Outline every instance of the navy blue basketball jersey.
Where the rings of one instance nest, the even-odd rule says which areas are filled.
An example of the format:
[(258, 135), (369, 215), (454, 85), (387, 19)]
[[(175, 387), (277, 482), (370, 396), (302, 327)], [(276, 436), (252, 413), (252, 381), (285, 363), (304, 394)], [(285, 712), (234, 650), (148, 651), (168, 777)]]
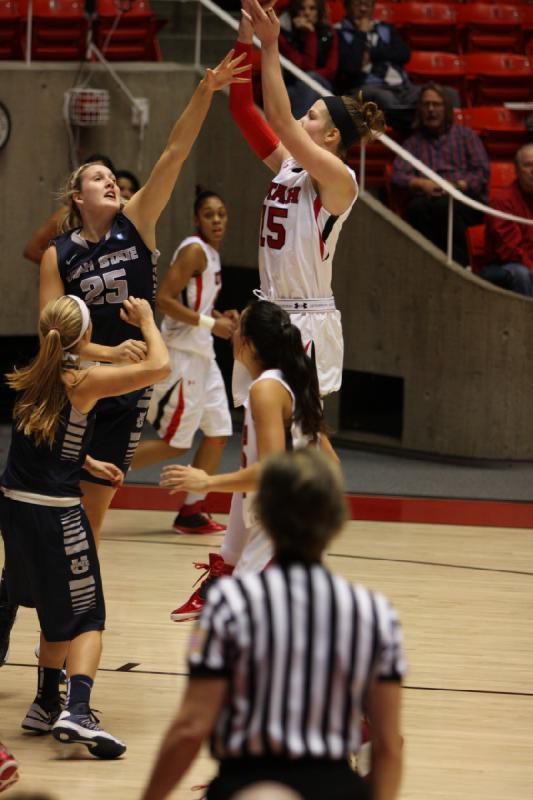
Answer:
[(140, 339), (139, 329), (120, 320), (120, 311), (123, 301), (129, 296), (145, 299), (154, 305), (157, 277), (156, 267), (159, 251), (151, 252), (142, 239), (132, 222), (120, 211), (116, 216), (109, 232), (97, 243), (85, 241), (80, 235), (80, 229), (70, 231), (54, 239), (53, 243), (56, 247), (59, 272), (65, 287), (65, 293), (80, 296), (89, 307), (93, 326), (92, 341), (98, 344), (114, 346), (129, 338)]
[(5, 470), (0, 485), (10, 489), (54, 497), (75, 497), (82, 496), (79, 485), (81, 469), (86, 457), (95, 419), (95, 409), (86, 414), (77, 411), (68, 400), (61, 412), (54, 443), (51, 448), (46, 444), (38, 445), (34, 438), (16, 429), (15, 422), (12, 427), (12, 437)]

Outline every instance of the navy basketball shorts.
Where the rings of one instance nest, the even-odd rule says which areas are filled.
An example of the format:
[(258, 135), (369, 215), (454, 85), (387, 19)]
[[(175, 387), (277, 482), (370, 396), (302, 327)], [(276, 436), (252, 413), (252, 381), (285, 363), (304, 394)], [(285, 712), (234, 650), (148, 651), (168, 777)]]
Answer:
[(221, 762), (218, 774), (208, 787), (206, 800), (230, 800), (241, 789), (266, 781), (279, 783), (292, 789), (307, 800), (370, 800), (369, 786), (349, 766), (347, 761), (335, 761), (319, 758), (300, 758), (292, 759), (274, 756), (227, 759)]
[[(90, 456), (96, 459), (114, 464), (126, 473), (130, 465), (141, 436), (142, 431), (150, 403), (153, 387), (151, 386), (143, 390), (112, 398), (107, 398), (97, 403), (95, 425), (88, 452)], [(82, 480), (106, 486), (112, 486), (110, 481), (92, 476), (86, 470), (82, 470)]]
[(105, 606), (98, 557), (91, 529), (82, 506), (58, 507), (36, 505), (7, 498), (0, 494), (0, 524), (5, 547), (5, 572), (9, 602), (36, 608), (43, 635), (48, 642), (69, 641), (84, 632), (105, 629)]

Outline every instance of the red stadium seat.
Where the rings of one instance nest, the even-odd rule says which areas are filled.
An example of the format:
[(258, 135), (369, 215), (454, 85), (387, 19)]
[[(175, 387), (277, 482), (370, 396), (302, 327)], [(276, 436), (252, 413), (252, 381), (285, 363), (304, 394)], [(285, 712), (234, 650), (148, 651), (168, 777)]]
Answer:
[(148, 0), (134, 0), (130, 2), (126, 0), (98, 0), (98, 17), (95, 29), (95, 43), (103, 53), (108, 60), (132, 60), (161, 61), (162, 57), (156, 34), (167, 21), (156, 19), (150, 6)]
[(20, 59), (23, 55), (22, 45), (23, 29), (23, 19), (25, 12), (18, 0), (0, 0), (0, 59)]
[(473, 3), (459, 6), (457, 10), (457, 20), (461, 33), (462, 49), (466, 52), (493, 50), (501, 52), (523, 52), (524, 40), (522, 27), (524, 20), (524, 13), (522, 9), (513, 5), (493, 5), (485, 3)]
[(489, 105), (512, 101), (531, 101), (531, 90), (533, 79), (533, 62), (524, 55), (492, 53), (486, 53), (471, 53), (463, 56), (467, 75), (468, 98), (471, 105)]
[(533, 5), (523, 6), (524, 20), (523, 26), (525, 45), (525, 52), (530, 55), (533, 55)]
[(373, 15), (374, 18), (390, 24), (395, 25), (396, 23), (396, 12), (399, 8), (399, 4), (393, 3), (383, 3), (379, 2), (374, 6)]
[[(377, 141), (369, 143), (366, 147), (365, 158), (365, 188), (379, 188), (386, 186), (385, 171), (386, 166), (391, 163), (395, 155), (392, 150)], [(360, 145), (354, 145), (350, 150), (348, 154), (348, 164), (354, 169), (359, 181), (360, 177)], [(391, 134), (390, 128), (386, 133)]]
[[(327, 17), (331, 25), (335, 25), (343, 19), (346, 13), (346, 12), (343, 0), (326, 0), (326, 7)], [(280, 8), (280, 4), (276, 2), (276, 10), (279, 16)]]
[(479, 274), (482, 267), (486, 264), (485, 251), (485, 225), (481, 224), (481, 225), (473, 226), (466, 228), (466, 238), (470, 265), (474, 274)]
[(503, 106), (478, 106), (463, 110), (463, 117), (462, 124), (472, 128), (480, 135), (490, 157), (497, 159), (512, 159), (521, 145), (526, 143), (531, 137), (526, 128), (524, 114), (508, 109)]
[(459, 43), (457, 34), (455, 6), (442, 3), (405, 2), (394, 7), (394, 24), (399, 30), (402, 36), (414, 50), (448, 51), (457, 52)]
[(467, 98), (466, 89), (466, 71), (464, 59), (459, 55), (441, 52), (412, 51), (410, 60), (406, 66), (407, 71), (415, 84), (421, 84), (431, 80), (456, 88), (460, 93), (464, 104)]
[(87, 30), (87, 20), (84, 13), (84, 0), (33, 0), (33, 14), (31, 55), (34, 60), (82, 60), (85, 55)]

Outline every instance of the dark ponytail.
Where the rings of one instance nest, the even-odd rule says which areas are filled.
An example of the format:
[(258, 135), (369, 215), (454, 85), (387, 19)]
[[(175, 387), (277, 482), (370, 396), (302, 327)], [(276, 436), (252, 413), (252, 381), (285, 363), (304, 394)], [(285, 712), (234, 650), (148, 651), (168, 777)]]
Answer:
[(215, 197), (223, 202), (223, 201), (219, 194), (213, 191), (208, 189), (204, 189), (201, 185), (196, 185), (195, 190), (195, 198), (193, 206), (193, 212), (195, 216), (197, 216), (204, 202), (211, 197)]
[(300, 426), (303, 433), (315, 440), (324, 427), (322, 405), (320, 397), (318, 379), (315, 364), (305, 353), (300, 332), (291, 322), (288, 313), (278, 306), (267, 301), (259, 301), (247, 307), (241, 318), (241, 335), (252, 343), (259, 359), (265, 369), (279, 369), (295, 395), (295, 420)]

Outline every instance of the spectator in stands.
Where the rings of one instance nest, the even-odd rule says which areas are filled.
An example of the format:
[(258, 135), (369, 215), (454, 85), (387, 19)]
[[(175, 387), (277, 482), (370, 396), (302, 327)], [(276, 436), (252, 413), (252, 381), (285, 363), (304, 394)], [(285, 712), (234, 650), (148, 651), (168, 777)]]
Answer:
[[(421, 88), (414, 125), (415, 131), (401, 146), (469, 197), (483, 203), (487, 203), (487, 192), (490, 172), (488, 156), (478, 135), (468, 128), (454, 124), (452, 103), (448, 91), (443, 87), (431, 82)], [(446, 252), (448, 212), (448, 196), (438, 184), (422, 175), (405, 160), (398, 155), (393, 163), (392, 184), (409, 190), (413, 195), (406, 206), (406, 219), (410, 224), (438, 247)], [(482, 212), (456, 201), (453, 205), (453, 259), (463, 265), (469, 264), (465, 232), (468, 226), (479, 224), (483, 220)]]
[[(327, 20), (324, 0), (291, 0), (286, 11), (280, 15), (280, 24), (281, 28), (279, 40), (280, 53), (332, 93), (338, 66), (338, 42), (335, 32)], [(298, 119), (303, 116), (318, 98), (319, 94), (302, 81), (295, 78), (287, 72), (285, 78), (293, 115)]]
[(373, 18), (374, 0), (345, 0), (346, 17), (338, 24), (339, 46), (339, 67), (337, 93), (351, 93), (362, 90), (364, 100), (374, 101), (384, 112), (388, 124), (398, 127), (409, 128), (412, 124), (419, 91), (411, 82), (404, 68), (410, 57), (410, 48), (391, 24)]
[(133, 173), (128, 170), (119, 170), (114, 173), (120, 190), (121, 197), (127, 202), (140, 188), (140, 183), (137, 177)]
[[(487, 215), (485, 219), (486, 233), (486, 259), (488, 266), (483, 267), (480, 273), (482, 277), (500, 286), (527, 296), (533, 296), (533, 226), (507, 220)], [(521, 217), (533, 220), (533, 142), (521, 147), (515, 155), (515, 165), (517, 178), (510, 186), (500, 190), (492, 199), (490, 205), (495, 209)]]

